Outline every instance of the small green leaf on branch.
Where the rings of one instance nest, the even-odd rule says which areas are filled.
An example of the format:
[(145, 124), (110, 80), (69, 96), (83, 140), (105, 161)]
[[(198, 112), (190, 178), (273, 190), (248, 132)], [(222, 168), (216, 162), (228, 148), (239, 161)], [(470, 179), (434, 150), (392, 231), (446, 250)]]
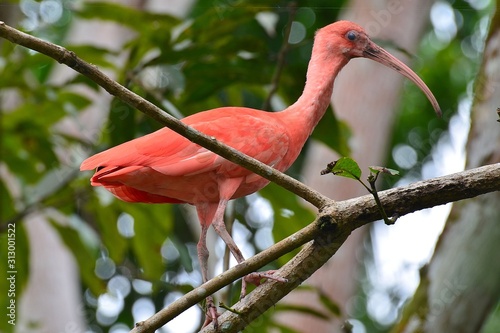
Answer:
[(369, 169), (371, 173), (375, 174), (382, 173), (386, 173), (392, 176), (396, 176), (400, 174), (399, 171), (392, 169), (384, 167), (378, 166), (369, 166)]
[(327, 168), (321, 171), (322, 175), (326, 174), (331, 173), (335, 175), (353, 179), (360, 180), (361, 174), (361, 170), (357, 162), (352, 159), (348, 157), (341, 157), (339, 160), (332, 162), (327, 165)]
[(338, 160), (328, 164), (326, 169), (321, 171), (321, 175), (332, 173), (332, 174), (348, 178), (354, 179), (361, 183), (374, 198), (384, 221), (388, 225), (395, 223), (399, 216), (395, 213), (392, 217), (388, 217), (382, 205), (377, 191), (376, 184), (377, 178), (382, 172), (394, 176), (399, 175), (399, 171), (381, 166), (369, 166), (370, 174), (367, 178), (367, 180), (371, 186), (369, 188), (361, 179), (361, 170), (356, 161), (348, 157), (343, 157)]

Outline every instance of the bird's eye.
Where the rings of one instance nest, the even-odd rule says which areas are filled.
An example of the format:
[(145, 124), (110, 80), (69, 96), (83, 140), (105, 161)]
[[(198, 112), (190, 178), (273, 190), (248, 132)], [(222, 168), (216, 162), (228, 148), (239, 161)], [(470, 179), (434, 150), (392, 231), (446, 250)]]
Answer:
[(355, 31), (351, 31), (347, 32), (346, 36), (348, 40), (353, 41), (356, 39), (357, 35)]

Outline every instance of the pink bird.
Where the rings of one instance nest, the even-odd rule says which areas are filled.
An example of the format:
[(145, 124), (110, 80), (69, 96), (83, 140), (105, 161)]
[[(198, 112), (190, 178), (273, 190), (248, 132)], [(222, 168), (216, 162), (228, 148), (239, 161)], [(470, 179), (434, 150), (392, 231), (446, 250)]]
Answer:
[[(168, 128), (162, 128), (154, 133), (129, 141), (88, 158), (81, 165), (81, 170), (97, 169), (90, 182), (94, 186), (103, 186), (118, 198), (128, 202), (159, 203), (189, 203), (196, 207), (201, 226), (201, 234), (197, 247), (203, 282), (208, 281), (206, 235), (210, 224), (225, 242), (239, 264), (244, 261), (244, 257), (225, 228), (224, 221), (224, 211), (229, 200), (245, 196), (263, 188), (269, 181), (247, 170), (192, 142)], [(281, 112), (269, 112), (241, 107), (223, 107), (198, 113), (181, 120), (186, 124), (280, 171), (286, 171), (297, 158), (303, 146), (329, 105), (335, 78), (342, 68), (353, 58), (362, 57), (371, 59), (395, 70), (413, 81), (427, 95), (437, 114), (441, 114), (437, 101), (425, 83), (407, 66), (370, 40), (366, 33), (360, 26), (348, 21), (339, 21), (317, 31), (307, 73), (307, 80), (302, 94), (296, 102)], [(259, 284), (261, 278), (271, 278), (286, 281), (271, 272), (249, 275), (243, 279), (241, 297), (245, 296), (247, 282)], [(207, 317), (205, 325), (212, 321), (216, 327), (218, 315), (211, 295), (207, 299)]]

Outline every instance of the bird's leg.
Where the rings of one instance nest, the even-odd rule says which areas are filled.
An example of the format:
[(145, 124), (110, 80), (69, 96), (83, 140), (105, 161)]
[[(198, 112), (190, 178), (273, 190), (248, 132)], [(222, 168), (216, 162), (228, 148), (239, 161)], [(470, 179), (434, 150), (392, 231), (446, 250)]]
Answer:
[[(206, 245), (206, 238), (207, 232), (209, 225), (202, 224), (200, 237), (197, 245), (197, 249), (198, 257), (201, 269), (203, 283), (208, 281), (208, 263), (209, 252)], [(214, 322), (214, 327), (217, 331), (218, 323), (217, 318), (219, 315), (217, 312), (212, 296), (211, 295), (206, 298), (206, 318), (203, 327), (207, 325), (211, 322)]]
[[(218, 235), (222, 238), (239, 264), (245, 260), (241, 252), (228, 232), (225, 225), (223, 217), (224, 209), (222, 211), (222, 215), (219, 217), (216, 212), (215, 218), (212, 225), (213, 225), (214, 229)], [(223, 204), (225, 208), (225, 205), (227, 202)]]
[[(222, 238), (239, 264), (245, 260), (240, 250), (228, 232), (225, 226), (223, 218), (224, 209), (227, 202), (223, 204), (222, 215), (218, 215), (220, 204), (214, 218), (213, 225), (214, 229), (218, 235)], [(273, 269), (272, 271), (262, 272), (256, 272), (249, 274), (242, 279), (242, 288), (240, 296), (240, 299), (244, 298), (246, 294), (247, 283), (251, 283), (257, 286), (260, 285), (262, 278), (271, 279), (282, 282), (287, 282), (287, 280), (283, 278), (276, 276), (272, 276), (275, 272)]]

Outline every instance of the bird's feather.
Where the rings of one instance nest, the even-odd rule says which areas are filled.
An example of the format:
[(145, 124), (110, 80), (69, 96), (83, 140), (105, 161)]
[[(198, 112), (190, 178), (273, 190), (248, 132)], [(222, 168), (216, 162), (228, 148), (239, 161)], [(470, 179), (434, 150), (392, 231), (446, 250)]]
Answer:
[[(214, 153), (192, 142), (168, 128), (163, 128), (153, 133), (122, 144), (90, 157), (82, 163), (81, 170), (87, 170), (106, 167), (116, 167), (115, 172), (121, 169), (120, 173), (124, 173), (123, 167), (149, 167), (165, 175), (172, 176), (187, 176), (212, 171), (220, 168), (240, 174), (249, 174), (250, 172), (228, 161)], [(285, 155), (289, 147), (289, 139), (280, 122), (270, 122), (261, 116), (266, 112), (251, 109), (233, 108), (219, 108), (185, 118), (184, 122), (194, 128), (227, 144), (236, 149), (269, 165), (277, 165)], [(113, 173), (108, 170), (106, 175), (100, 173), (105, 176)], [(212, 114), (218, 115), (215, 119)]]

